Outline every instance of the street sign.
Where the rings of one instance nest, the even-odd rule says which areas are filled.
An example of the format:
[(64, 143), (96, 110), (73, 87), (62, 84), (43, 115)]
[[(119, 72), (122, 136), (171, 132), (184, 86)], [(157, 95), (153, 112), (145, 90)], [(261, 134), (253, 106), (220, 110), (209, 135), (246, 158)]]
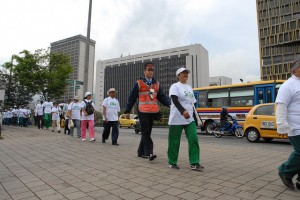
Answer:
[(64, 81), (67, 83), (73, 83), (74, 81), (75, 80), (67, 79)]
[(84, 84), (83, 81), (80, 81), (76, 80), (76, 85), (83, 85)]
[[(70, 92), (72, 90), (74, 90), (74, 86), (73, 86), (69, 87)], [(75, 86), (75, 90), (81, 89), (80, 88), (80, 86)]]

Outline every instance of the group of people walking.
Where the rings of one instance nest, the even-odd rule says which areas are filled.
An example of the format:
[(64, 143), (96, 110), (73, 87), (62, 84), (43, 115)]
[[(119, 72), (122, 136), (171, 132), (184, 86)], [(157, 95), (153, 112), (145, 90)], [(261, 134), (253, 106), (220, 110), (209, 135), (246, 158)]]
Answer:
[(31, 111), (28, 107), (22, 106), (21, 105), (18, 109), (16, 106), (13, 108), (11, 108), (7, 110), (4, 110), (3, 115), (2, 124), (5, 125), (9, 126), (11, 125), (23, 127), (28, 127), (31, 123)]

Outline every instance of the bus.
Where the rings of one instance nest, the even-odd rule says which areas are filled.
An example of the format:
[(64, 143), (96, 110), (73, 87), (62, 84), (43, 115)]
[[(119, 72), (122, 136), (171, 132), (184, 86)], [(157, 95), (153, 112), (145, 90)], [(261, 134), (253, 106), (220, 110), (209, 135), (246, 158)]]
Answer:
[(258, 104), (267, 103), (274, 103), (278, 92), (278, 90), (285, 80), (272, 80), (270, 81), (259, 81), (228, 85), (216, 86), (210, 86), (199, 88), (194, 88), (193, 90), (195, 97), (197, 101), (195, 105), (197, 111), (202, 120), (202, 124), (201, 129), (205, 131), (208, 134), (213, 134), (212, 127), (214, 120), (220, 120), (220, 113), (222, 109), (222, 106), (227, 106), (229, 114), (235, 117), (240, 125), (244, 124), (246, 116), (252, 107)]

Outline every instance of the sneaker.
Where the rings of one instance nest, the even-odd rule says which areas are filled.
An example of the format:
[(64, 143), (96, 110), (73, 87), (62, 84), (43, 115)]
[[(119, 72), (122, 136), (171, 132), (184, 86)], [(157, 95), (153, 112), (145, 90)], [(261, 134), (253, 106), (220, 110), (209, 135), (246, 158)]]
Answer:
[(189, 166), (191, 167), (190, 168), (193, 170), (199, 171), (205, 168), (201, 165), (199, 164), (193, 164)]
[(117, 143), (112, 143), (112, 145), (119, 146), (119, 144)]
[(82, 140), (83, 142), (87, 140), (83, 138)]
[(97, 141), (94, 139), (96, 138), (91, 138), (90, 141), (91, 142)]
[(102, 139), (102, 143), (106, 143), (106, 141)]
[(175, 164), (169, 164), (169, 167), (175, 169), (179, 169), (179, 167)]

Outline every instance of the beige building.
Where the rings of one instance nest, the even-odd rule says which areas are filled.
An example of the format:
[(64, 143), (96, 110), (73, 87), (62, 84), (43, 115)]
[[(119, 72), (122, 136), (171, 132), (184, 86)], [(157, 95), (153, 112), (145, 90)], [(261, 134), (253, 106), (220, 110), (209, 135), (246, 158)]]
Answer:
[(109, 88), (114, 87), (118, 91), (117, 96), (120, 103), (121, 109), (125, 108), (132, 87), (139, 78), (144, 76), (144, 62), (151, 61), (155, 64), (155, 69), (154, 78), (158, 80), (164, 92), (168, 95), (170, 85), (178, 81), (177, 80), (175, 73), (178, 68), (185, 67), (191, 71), (189, 78), (189, 84), (193, 87), (197, 87), (208, 86), (209, 82), (209, 70), (208, 51), (200, 44), (186, 46), (163, 50), (139, 54), (117, 58), (106, 60), (98, 60), (96, 66), (96, 73), (95, 94), (94, 96), (96, 104), (96, 111), (101, 109), (102, 100), (108, 95), (106, 93)]
[(68, 82), (68, 86), (60, 100), (65, 101), (68, 99), (72, 98), (77, 95), (82, 100), (86, 91), (83, 91), (83, 87), (82, 83), (87, 85), (88, 91), (92, 92), (93, 90), (94, 71), (95, 51), (95, 46), (96, 42), (94, 40), (90, 40), (89, 59), (88, 76), (89, 78), (87, 83), (84, 83), (84, 70), (85, 56), (86, 44), (87, 38), (81, 35), (76, 36), (72, 37), (61, 40), (51, 43), (51, 51), (56, 52), (62, 52), (68, 55), (70, 59), (70, 64), (73, 68), (73, 72), (70, 75)]
[(291, 76), (289, 71), (293, 60), (300, 55), (300, 25), (299, 21), (300, 17), (300, 0), (256, 0), (257, 10), (258, 27), (259, 43), (261, 76), (262, 80), (287, 79)]

